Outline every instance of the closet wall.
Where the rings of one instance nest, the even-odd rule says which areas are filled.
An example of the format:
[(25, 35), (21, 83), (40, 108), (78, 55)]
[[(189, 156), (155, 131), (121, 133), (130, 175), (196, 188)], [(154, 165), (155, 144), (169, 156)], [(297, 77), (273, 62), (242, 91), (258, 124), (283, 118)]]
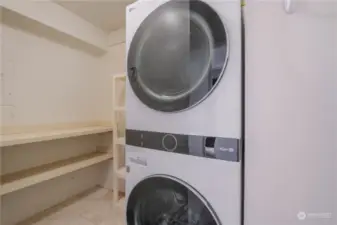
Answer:
[[(293, 1), (293, 14), (284, 13), (283, 1), (270, 2), (266, 1), (250, 0), (245, 7), (246, 35), (246, 150), (245, 220), (247, 225), (281, 224), (293, 225), (302, 223), (311, 224), (336, 224), (337, 204), (337, 151), (337, 116), (337, 63), (337, 1)], [(300, 221), (297, 216), (300, 211), (319, 215), (310, 218), (309, 214), (305, 221)], [(331, 213), (332, 218), (323, 218), (322, 213)]]
[(3, 125), (8, 126), (18, 125), (18, 126), (57, 123), (73, 123), (100, 120), (99, 114), (102, 110), (102, 105), (99, 100), (102, 81), (99, 77), (104, 76), (102, 69), (102, 55), (96, 52), (87, 45), (36, 22), (7, 10), (3, 10), (3, 26), (2, 31), (4, 86), (2, 97), (3, 97), (3, 104), (2, 108), (3, 116)]
[[(123, 73), (124, 62), (123, 30), (110, 34), (111, 42), (105, 51), (85, 42), (6, 9), (1, 9), (1, 71), (1, 132), (6, 132), (8, 127), (15, 129), (25, 127), (38, 129), (42, 126), (82, 126), (97, 124), (112, 126), (112, 75)], [(112, 189), (112, 159), (93, 166), (26, 188), (1, 196), (1, 225), (13, 225), (30, 217), (75, 195), (99, 185), (106, 188)], [(112, 142), (112, 133), (97, 134), (0, 148), (0, 164), (1, 174), (7, 174), (93, 152), (97, 150), (110, 151)], [(78, 17), (81, 22), (91, 26), (85, 21)], [(115, 35), (119, 42), (113, 41)]]

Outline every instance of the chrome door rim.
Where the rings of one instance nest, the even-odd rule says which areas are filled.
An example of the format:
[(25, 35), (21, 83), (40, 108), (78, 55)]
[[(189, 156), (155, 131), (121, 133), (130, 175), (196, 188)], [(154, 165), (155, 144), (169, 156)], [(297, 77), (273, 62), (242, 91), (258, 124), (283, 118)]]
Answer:
[[(202, 0), (198, 0), (195, 2), (200, 2), (205, 5), (213, 12), (216, 14), (223, 30), (224, 35), (224, 46), (226, 46), (225, 50), (221, 52), (224, 56), (221, 68), (219, 67), (218, 75), (216, 81), (208, 91), (201, 97), (197, 100), (194, 101), (185, 107), (179, 107), (172, 109), (167, 109), (163, 104), (163, 106), (159, 103), (157, 98), (152, 98), (155, 99), (153, 105), (149, 103), (154, 100), (147, 99), (152, 95), (144, 94), (148, 96), (143, 98), (142, 98), (138, 92), (148, 93), (142, 87), (141, 91), (138, 87), (136, 91), (134, 87), (135, 86), (141, 86), (141, 84), (134, 85), (133, 78), (130, 68), (134, 65), (133, 55), (130, 59), (130, 53), (132, 56), (135, 52), (131, 49), (136, 38), (136, 36), (141, 27), (140, 25), (135, 32), (135, 36), (132, 37), (127, 55), (127, 67), (128, 79), (132, 89), (134, 93), (143, 104), (147, 106), (151, 109), (157, 111), (167, 113), (176, 113), (185, 111), (197, 106), (211, 95), (216, 88), (217, 88), (221, 81), (229, 62), (230, 46), (230, 38), (229, 31), (227, 26), (226, 21), (223, 17), (221, 17), (217, 10)], [(171, 2), (175, 2), (175, 0), (172, 0), (165, 2), (159, 6), (159, 8), (166, 4)], [(169, 102), (174, 102), (174, 100), (171, 101), (166, 101), (165, 105), (166, 104), (172, 104)], [(149, 17), (147, 16), (141, 24)], [(183, 98), (182, 95), (178, 97)], [(152, 13), (156, 11), (156, 8)], [(160, 108), (163, 107), (164, 109)]]

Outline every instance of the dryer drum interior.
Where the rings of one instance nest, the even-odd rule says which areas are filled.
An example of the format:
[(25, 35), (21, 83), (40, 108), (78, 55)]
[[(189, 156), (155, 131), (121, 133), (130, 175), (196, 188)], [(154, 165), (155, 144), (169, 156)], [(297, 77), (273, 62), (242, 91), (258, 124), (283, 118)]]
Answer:
[(220, 225), (219, 221), (211, 207), (207, 202), (195, 189), (172, 177), (160, 176), (153, 176), (153, 177), (145, 179), (136, 186), (131, 193), (127, 205), (127, 224), (130, 225), (207, 225)]
[(228, 34), (224, 24), (215, 10), (205, 3), (197, 0), (189, 1), (178, 0), (180, 1), (170, 1), (160, 6), (149, 15), (141, 24), (137, 30), (132, 40), (128, 53), (127, 65), (128, 67), (128, 75), (131, 86), (136, 95), (144, 104), (153, 109), (168, 112), (174, 112), (184, 110), (196, 105), (206, 98), (213, 90), (220, 80), (226, 66), (229, 53), (228, 41)]

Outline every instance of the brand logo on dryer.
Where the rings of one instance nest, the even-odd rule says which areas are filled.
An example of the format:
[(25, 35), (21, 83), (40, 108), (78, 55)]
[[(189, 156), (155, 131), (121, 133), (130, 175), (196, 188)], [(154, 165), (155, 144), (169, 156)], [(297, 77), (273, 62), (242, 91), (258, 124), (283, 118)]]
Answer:
[(227, 152), (232, 153), (236, 150), (233, 148), (220, 147), (219, 150), (223, 152)]
[(147, 166), (147, 160), (145, 158), (137, 157), (129, 157), (130, 161), (131, 162), (135, 164), (141, 165), (143, 166)]

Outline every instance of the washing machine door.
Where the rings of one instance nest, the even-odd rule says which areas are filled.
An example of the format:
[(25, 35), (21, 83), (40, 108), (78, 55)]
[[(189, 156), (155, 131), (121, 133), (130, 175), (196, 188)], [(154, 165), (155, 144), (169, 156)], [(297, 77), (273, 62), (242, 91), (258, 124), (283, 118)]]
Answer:
[(139, 183), (132, 191), (128, 199), (127, 208), (127, 224), (130, 225), (207, 225), (220, 225), (219, 219), (217, 217), (210, 204), (194, 189), (187, 184), (173, 177), (160, 175), (148, 178)]
[(196, 105), (207, 97), (215, 87), (219, 81), (225, 69), (229, 55), (228, 34), (224, 24), (214, 9), (204, 2), (196, 0), (172, 0), (165, 3), (152, 12), (141, 24), (134, 36), (129, 48), (127, 63), (129, 81), (134, 92), (143, 103), (153, 109), (166, 112), (174, 112), (184, 110)]

